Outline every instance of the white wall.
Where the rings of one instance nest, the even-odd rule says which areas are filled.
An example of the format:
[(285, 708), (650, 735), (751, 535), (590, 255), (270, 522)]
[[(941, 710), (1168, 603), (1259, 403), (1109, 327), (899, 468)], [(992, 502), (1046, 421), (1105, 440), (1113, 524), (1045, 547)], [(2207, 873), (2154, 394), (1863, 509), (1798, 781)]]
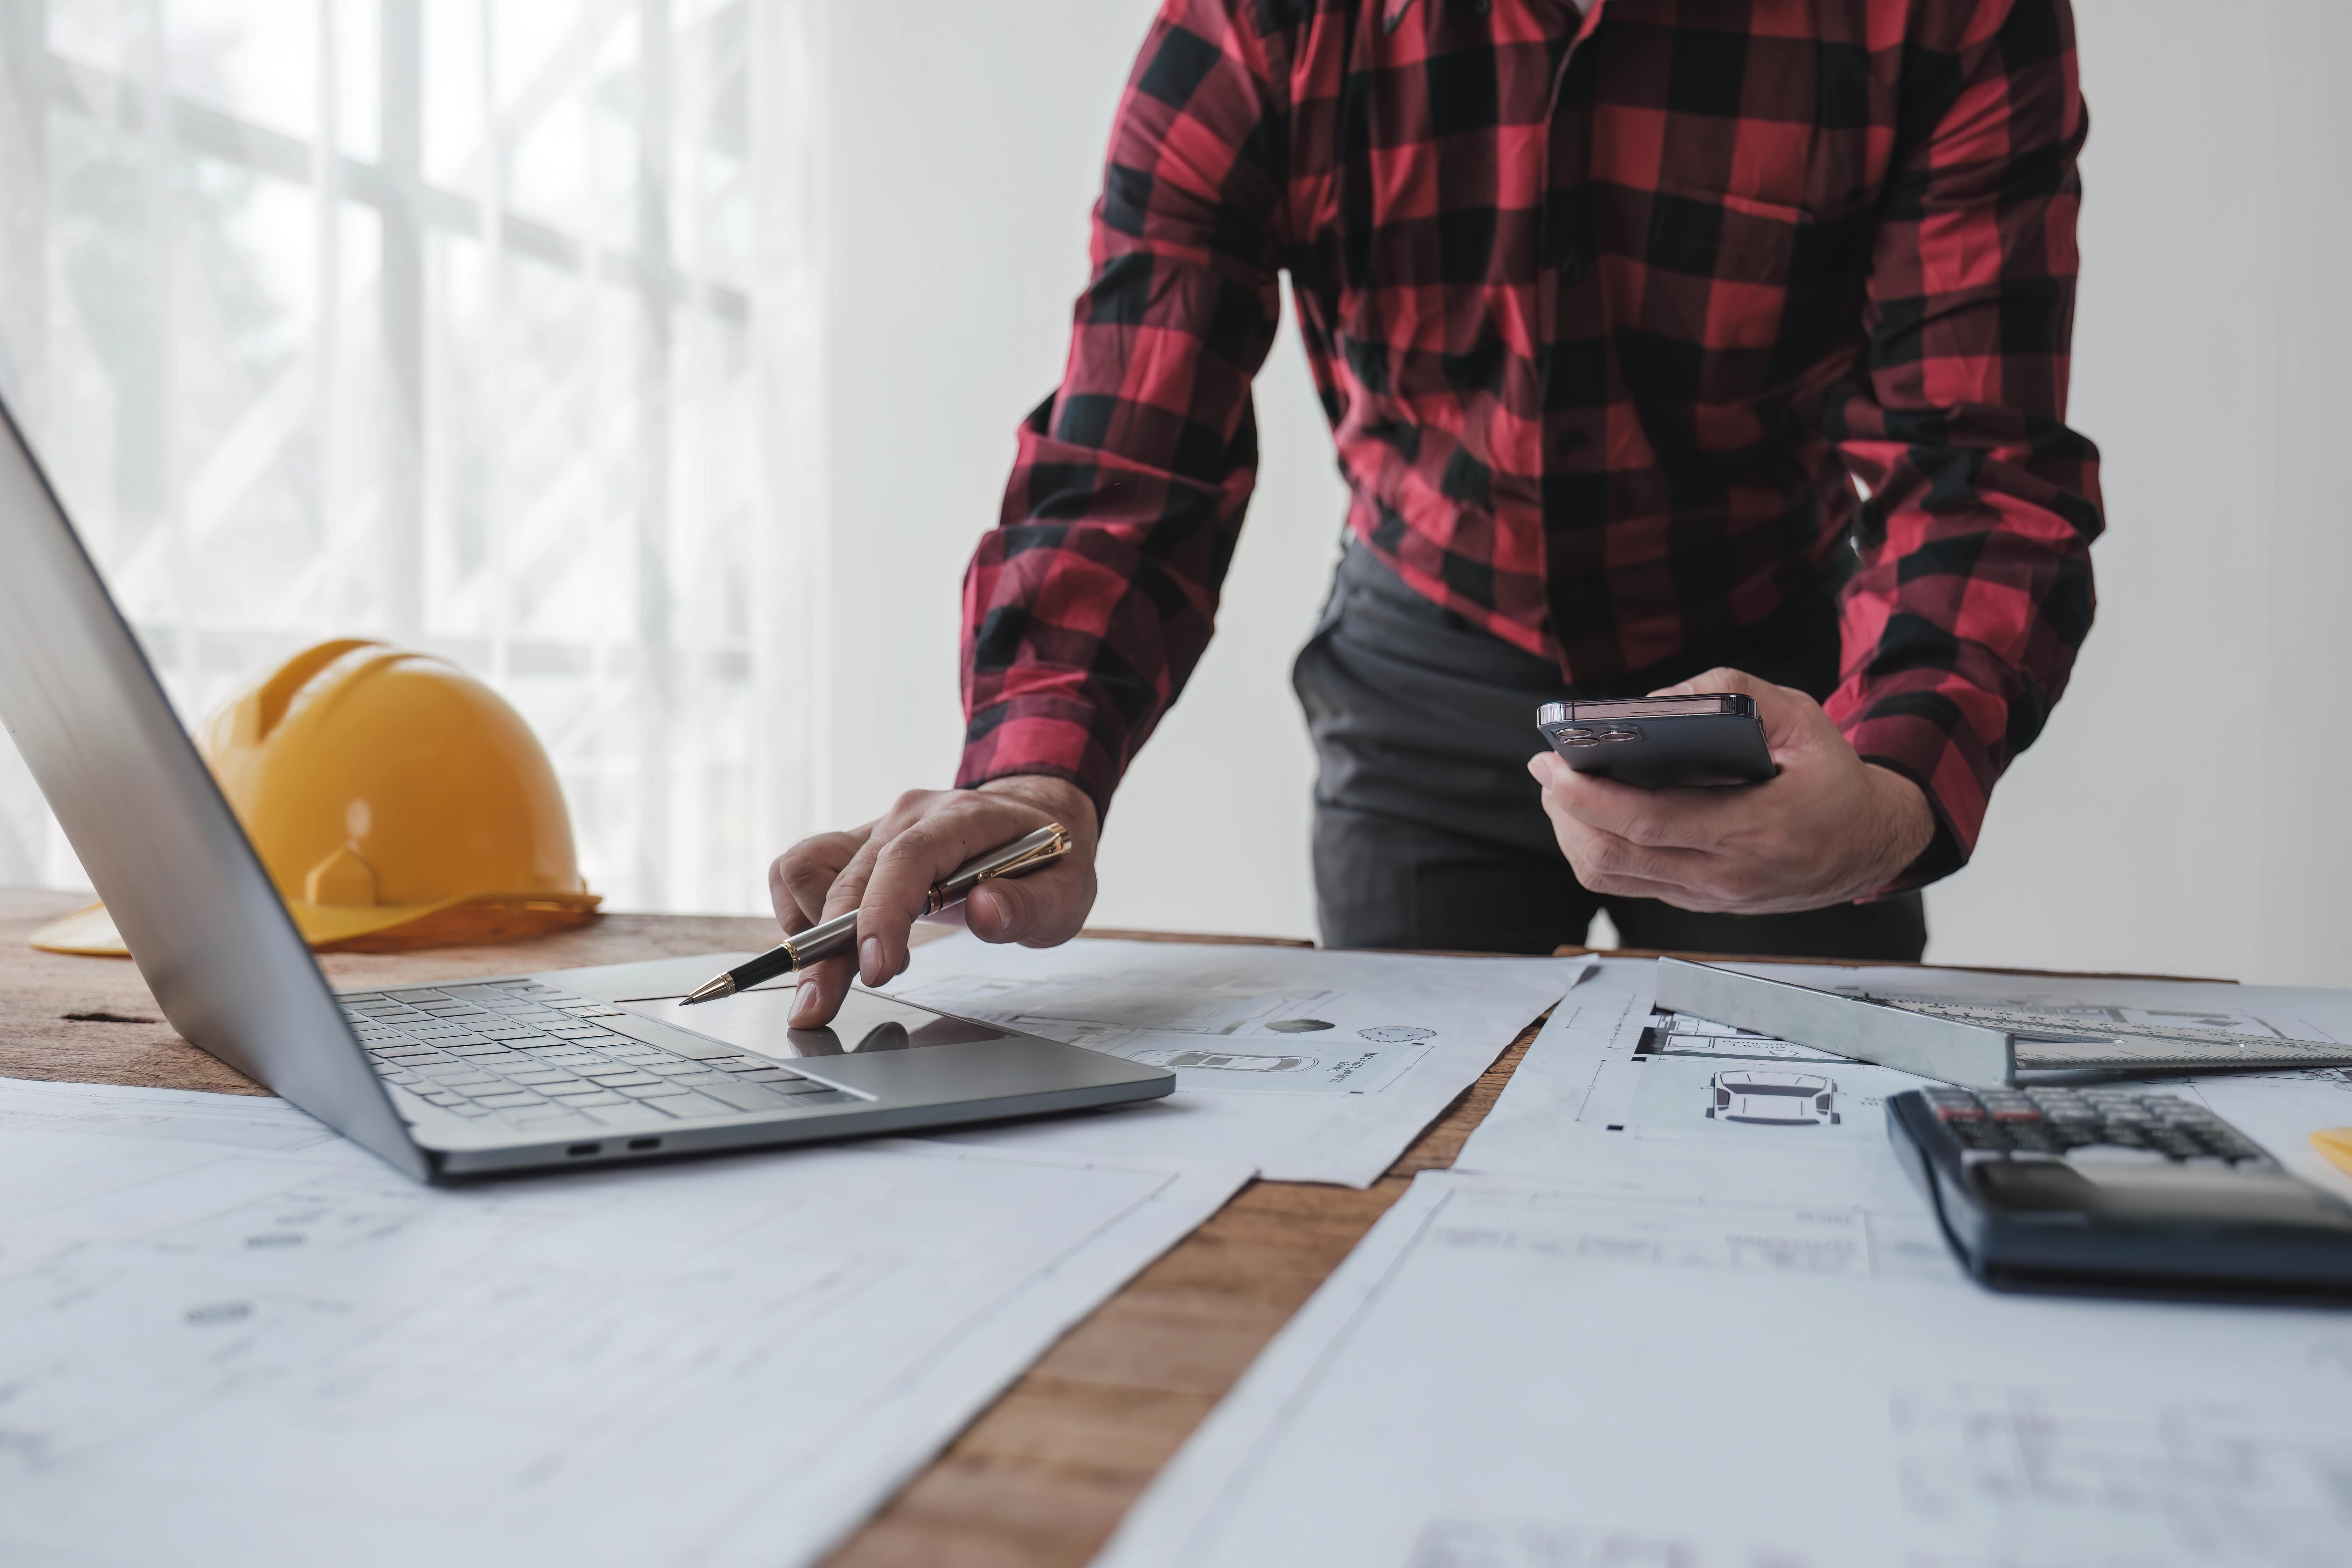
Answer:
[(2103, 604), (2075, 681), (2043, 740), (2015, 766), (1997, 795), (1976, 864), (1929, 896), (1934, 954), (1949, 961), (2189, 973), (2352, 985), (2352, 825), (2341, 809), (2352, 701), (2342, 682), (2352, 505), (2334, 471), (2352, 404), (2352, 325), (2343, 303), (2348, 111), (2330, 69), (2352, 39), (2352, 16), (2323, 0), (2245, 0), (2222, 9), (2188, 0), (2076, 0), (2092, 134), (2084, 159), (2084, 275), (2075, 344), (2074, 422), (2103, 446), (2111, 533), (2094, 550)]
[[(2352, 15), (2322, 0), (2076, 0), (2091, 111), (2074, 418), (2105, 448), (2112, 532), (2095, 550), (2104, 607), (2070, 695), (1997, 795), (1977, 864), (1930, 894), (1931, 955), (1950, 962), (2185, 972), (2352, 985), (2352, 826), (2336, 805), (2350, 768), (2342, 585), (2352, 581), (2352, 516), (2334, 464), (2352, 407), (2352, 312), (2337, 278), (2347, 252), (2347, 119), (2330, 73), (2352, 41)], [(1034, 0), (1007, 7), (911, 0), (893, 7), (828, 5), (831, 572), (837, 643), (828, 808), (838, 821), (868, 816), (899, 789), (951, 776), (961, 725), (954, 682), (957, 582), (974, 534), (993, 521), (1018, 418), (1056, 380), (1109, 113), (1151, 8), (1146, 0)], [(1190, 692), (1147, 750), (1113, 810), (1097, 922), (1312, 934), (1305, 837), (1311, 762), (1287, 688), (1287, 664), (1319, 604), (1343, 500), (1294, 338), (1286, 332), (1259, 391), (1266, 467), (1213, 645)], [(1210, 875), (1202, 850), (1213, 837), (1242, 845)]]
[[(829, 135), (827, 396), (835, 749), (824, 805), (841, 823), (869, 817), (900, 790), (950, 782), (962, 734), (956, 676), (960, 577), (977, 534), (995, 522), (1020, 418), (1059, 382), (1073, 300), (1087, 279), (1087, 225), (1113, 111), (1154, 7), (1148, 0), (1027, 0), (1017, 7), (913, 0), (888, 7), (835, 3), (823, 17)], [(1107, 832), (1097, 923), (1311, 937), (1315, 922), (1305, 843), (1313, 763), (1287, 686), (1288, 664), (1319, 608), (1346, 503), (1297, 339), (1286, 332), (1257, 389), (1265, 463), (1210, 653), (1118, 795)], [(1202, 873), (1202, 845), (1228, 846), (1213, 882)]]

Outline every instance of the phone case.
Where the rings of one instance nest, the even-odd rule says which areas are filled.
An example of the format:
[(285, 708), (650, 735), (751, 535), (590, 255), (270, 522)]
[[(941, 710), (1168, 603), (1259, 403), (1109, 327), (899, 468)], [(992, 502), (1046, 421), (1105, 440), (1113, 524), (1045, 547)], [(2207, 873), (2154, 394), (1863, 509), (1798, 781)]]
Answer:
[(1734, 694), (1704, 694), (1693, 697), (1620, 700), (1543, 705), (1537, 728), (1572, 770), (1647, 787), (1716, 786), (1763, 782), (1777, 774), (1752, 699)]

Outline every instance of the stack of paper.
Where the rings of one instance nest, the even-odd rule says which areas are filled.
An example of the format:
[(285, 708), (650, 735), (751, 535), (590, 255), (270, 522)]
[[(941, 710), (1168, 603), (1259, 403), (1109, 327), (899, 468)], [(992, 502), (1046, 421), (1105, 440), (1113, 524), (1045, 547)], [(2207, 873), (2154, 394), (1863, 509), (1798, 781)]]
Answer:
[(1218, 946), (1088, 942), (1049, 954), (961, 941), (931, 944), (900, 989), (916, 999), (1174, 1068), (1174, 1102), (977, 1131), (945, 1141), (893, 1141), (433, 1190), (411, 1183), (278, 1100), (0, 1079), (0, 1562), (167, 1564), (787, 1564), (813, 1561), (863, 1520), (1057, 1336), (1215, 1210), (1252, 1172), (1367, 1184), (1586, 968), (1547, 960), (1448, 961)]

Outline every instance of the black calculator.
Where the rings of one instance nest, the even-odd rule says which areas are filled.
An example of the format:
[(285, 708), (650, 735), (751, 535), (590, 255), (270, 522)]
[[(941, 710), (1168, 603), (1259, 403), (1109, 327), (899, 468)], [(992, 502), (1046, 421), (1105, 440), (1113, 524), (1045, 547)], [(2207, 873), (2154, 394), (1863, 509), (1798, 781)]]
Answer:
[(2352, 1302), (2352, 1206), (2301, 1180), (2211, 1111), (2180, 1096), (2120, 1088), (1964, 1089), (1937, 1087), (1898, 1093), (1887, 1100), (1891, 1140), (1934, 1205), (1952, 1248), (1973, 1275), (1992, 1289), (2249, 1300)]

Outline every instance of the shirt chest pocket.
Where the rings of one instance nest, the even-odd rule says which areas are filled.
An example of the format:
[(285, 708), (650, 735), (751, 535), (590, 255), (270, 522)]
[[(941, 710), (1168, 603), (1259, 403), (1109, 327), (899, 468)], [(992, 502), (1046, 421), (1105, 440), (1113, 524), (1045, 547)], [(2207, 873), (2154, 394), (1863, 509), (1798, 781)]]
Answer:
[(1834, 350), (1857, 326), (1870, 239), (1866, 209), (1826, 216), (1799, 206), (1720, 191), (1708, 194), (1664, 189), (1647, 192), (1617, 191), (1602, 248), (1635, 265), (1619, 271), (1615, 315), (1621, 324), (1691, 344), (1703, 353), (1707, 395), (1738, 397), (1763, 394)]
[(1648, 194), (1646, 221), (1626, 226), (1634, 243), (1624, 247), (1637, 259), (1654, 268), (1742, 285), (1774, 286), (1787, 282), (1799, 255), (1802, 231), (1812, 220), (1801, 207), (1724, 193), (1703, 195), (1664, 189)]

